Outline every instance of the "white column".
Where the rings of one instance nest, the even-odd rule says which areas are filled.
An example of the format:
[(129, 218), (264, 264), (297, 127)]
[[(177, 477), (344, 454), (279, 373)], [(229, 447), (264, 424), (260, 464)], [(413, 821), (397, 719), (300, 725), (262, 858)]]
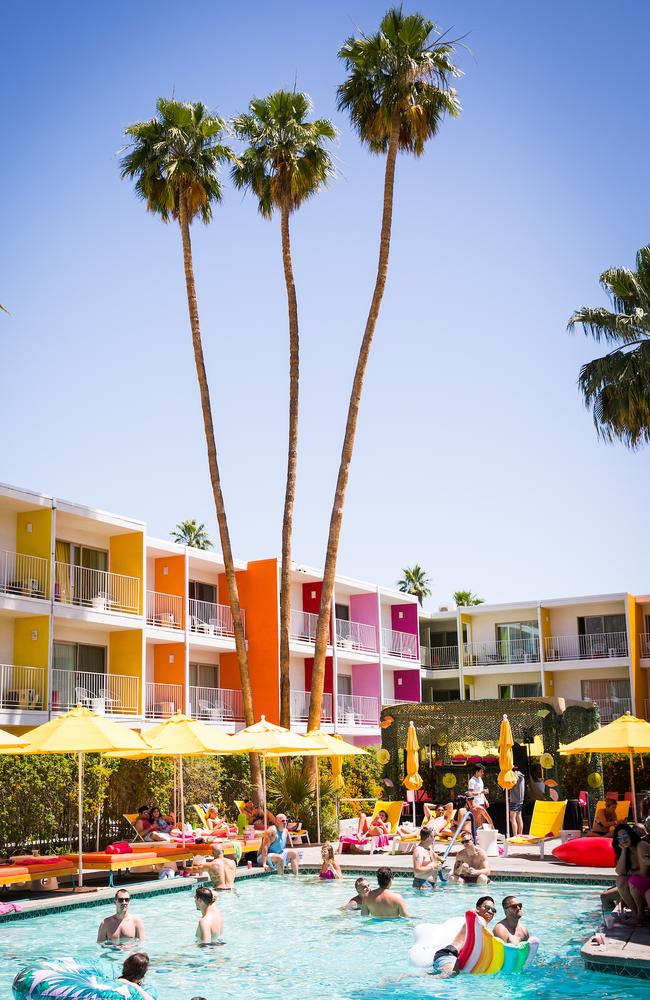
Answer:
[(380, 588), (377, 586), (377, 599), (378, 621), (378, 640), (379, 662), (380, 692), (380, 709), (384, 702), (384, 684), (383, 661), (383, 633), (381, 607), (381, 599)]
[(538, 614), (538, 628), (539, 638), (540, 660), (541, 687), (542, 691), (542, 698), (547, 696), (546, 688), (545, 665), (545, 656), (542, 620), (542, 608), (540, 603), (537, 608)]
[(53, 664), (54, 622), (54, 609), (56, 574), (55, 570), (56, 542), (56, 500), (52, 499), (51, 505), (52, 509), (49, 574), (49, 596), (48, 645), (46, 689), (48, 719), (52, 718), (52, 712)]
[[(457, 629), (459, 657), (459, 694), (460, 700), (465, 700), (464, 666), (463, 633), (463, 626), (461, 616), (461, 611), (457, 607)], [(468, 637), (468, 641), (470, 641), (469, 636)]]
[(184, 633), (185, 637), (184, 646), (184, 667), (183, 676), (184, 680), (183, 701), (185, 714), (189, 716), (189, 699), (190, 695), (189, 688), (189, 653), (190, 631), (189, 608), (189, 549), (187, 545), (184, 548), (184, 617), (185, 629)]

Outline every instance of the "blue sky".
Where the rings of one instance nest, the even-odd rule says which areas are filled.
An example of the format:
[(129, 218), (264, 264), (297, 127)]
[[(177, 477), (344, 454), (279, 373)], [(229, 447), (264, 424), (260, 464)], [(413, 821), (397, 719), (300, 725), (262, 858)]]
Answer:
[[(460, 53), (462, 118), (446, 124), (423, 158), (398, 162), (391, 270), (368, 373), (345, 514), (339, 568), (350, 575), (392, 585), (405, 565), (419, 560), (433, 580), (432, 606), (448, 599), (452, 589), (470, 587), (491, 601), (613, 591), (650, 592), (645, 519), (649, 453), (600, 444), (575, 386), (579, 366), (599, 348), (564, 328), (573, 308), (602, 301), (597, 276), (609, 264), (632, 265), (636, 249), (647, 241), (648, 81), (646, 67), (650, 10), (643, 0), (618, 5), (592, 0), (558, 3), (422, 2), (416, 7), (466, 39), (472, 53)], [(151, 115), (158, 95), (203, 101), (227, 117), (245, 108), (249, 98), (295, 82), (340, 129), (337, 181), (293, 219), (293, 242), (302, 336), (301, 444), (293, 555), (300, 564), (321, 565), (349, 389), (374, 277), (384, 164), (361, 148), (334, 102), (343, 73), (336, 49), (354, 29), (374, 30), (387, 4), (354, 0), (324, 4), (195, 2), (180, 12), (177, 4), (8, 2), (5, 8), (6, 44), (2, 64), (5, 122), (0, 298), (13, 315), (0, 318), (0, 480), (146, 519), (152, 532), (164, 536), (183, 517), (199, 517), (216, 534), (188, 326), (179, 232), (148, 215), (117, 171), (124, 126)], [(234, 550), (243, 559), (279, 552), (286, 449), (287, 325), (277, 223), (260, 220), (254, 203), (228, 186), (213, 225), (193, 232), (200, 310)]]

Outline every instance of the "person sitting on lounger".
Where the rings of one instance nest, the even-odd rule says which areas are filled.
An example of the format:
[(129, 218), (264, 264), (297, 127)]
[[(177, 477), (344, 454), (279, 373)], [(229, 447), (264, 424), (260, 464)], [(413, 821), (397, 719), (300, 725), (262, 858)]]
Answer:
[[(248, 797), (243, 804), (243, 813), (246, 817), (250, 826), (252, 826), (256, 829), (264, 829), (265, 825), (264, 818), (264, 809), (258, 805), (255, 805), (252, 799)], [(266, 825), (275, 824), (275, 817), (267, 808), (266, 817)]]
[(391, 828), (386, 810), (379, 810), (376, 816), (369, 818), (363, 813), (360, 816), (357, 831), (357, 835), (359, 839), (364, 839), (377, 836), (385, 836), (391, 833)]
[(131, 896), (127, 889), (122, 888), (117, 890), (114, 897), (115, 913), (102, 921), (99, 927), (97, 937), (97, 943), (101, 944), (108, 943), (118, 943), (122, 941), (146, 940), (146, 933), (143, 922), (140, 918), (129, 913), (129, 907)]
[(216, 904), (216, 896), (211, 888), (200, 886), (195, 891), (195, 907), (201, 914), (197, 927), (196, 934), (197, 942), (201, 945), (219, 944), (223, 929), (223, 917)]
[(476, 829), (486, 825), (494, 830), (494, 824), (485, 806), (477, 804), (475, 795), (469, 791), (466, 794), (467, 806), (474, 818)]
[(137, 817), (132, 826), (143, 839), (151, 827), (150, 816), (150, 811), (148, 805), (141, 805), (137, 811)]
[(208, 833), (219, 833), (228, 834), (228, 823), (219, 817), (216, 807), (210, 806), (206, 811), (206, 828)]
[(590, 834), (597, 836), (611, 836), (618, 822), (617, 811), (617, 800), (612, 798), (606, 798), (604, 807), (597, 810), (594, 819), (593, 825)]
[(430, 806), (425, 801), (424, 806), (424, 825), (436, 836), (447, 835), (452, 835), (453, 831), (451, 825), (454, 809), (453, 803), (449, 802), (445, 806), (441, 805), (434, 805)]
[(121, 976), (116, 981), (127, 984), (134, 989), (142, 996), (143, 1000), (157, 1000), (158, 993), (153, 987), (149, 986), (145, 989), (142, 985), (143, 980), (149, 967), (149, 958), (147, 954), (143, 952), (135, 952), (128, 956), (123, 965)]
[(163, 816), (159, 807), (155, 806), (149, 810), (149, 825), (143, 836), (144, 841), (155, 842), (170, 841), (172, 838), (172, 831), (175, 824), (170, 821), (171, 817), (167, 817)]

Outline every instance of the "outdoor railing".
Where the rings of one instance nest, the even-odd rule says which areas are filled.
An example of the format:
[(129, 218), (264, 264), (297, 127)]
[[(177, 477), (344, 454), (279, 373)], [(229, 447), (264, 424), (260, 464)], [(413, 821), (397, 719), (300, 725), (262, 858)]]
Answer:
[(641, 633), (639, 639), (640, 637), (640, 656), (644, 658), (650, 657), (650, 633)]
[(0, 664), (0, 705), (1, 709), (45, 710), (47, 706), (47, 684), (46, 669), (41, 667), (19, 666), (8, 664)]
[[(291, 720), (296, 722), (301, 721), (307, 721), (309, 716), (310, 696), (310, 692), (293, 690), (291, 693)], [(332, 722), (332, 693), (324, 693), (322, 697), (321, 716), (321, 721)]]
[(407, 659), (417, 659), (418, 653), (418, 646), (417, 637), (415, 634), (398, 631), (387, 628), (383, 628), (383, 632), (382, 636), (384, 654)]
[(146, 682), (146, 691), (145, 714), (147, 718), (164, 719), (183, 709), (183, 685), (153, 682)]
[[(192, 599), (189, 600), (189, 628), (191, 632), (215, 636), (234, 636), (234, 628), (231, 610), (229, 606)], [(245, 635), (245, 610), (241, 608), (242, 623)]]
[(336, 625), (337, 647), (372, 652), (377, 652), (377, 629), (372, 625), (339, 619), (336, 619)]
[(78, 566), (56, 561), (55, 566), (55, 600), (62, 604), (82, 606), (96, 610), (134, 614), (139, 614), (140, 580), (136, 577)]
[(378, 725), (379, 719), (379, 701), (376, 697), (338, 694), (337, 699), (337, 718), (338, 724), (353, 725)]
[(601, 724), (606, 724), (618, 718), (626, 712), (631, 711), (631, 699), (624, 698), (604, 699), (595, 698), (593, 699), (585, 699), (594, 701), (598, 706), (600, 712)]
[(428, 669), (446, 669), (457, 668), (459, 665), (459, 649), (457, 645), (434, 647), (421, 646), (420, 651), (420, 655), (421, 665)]
[(296, 641), (308, 642), (312, 643), (315, 642), (316, 630), (318, 615), (310, 613), (292, 609), (290, 613), (290, 638)]
[(183, 620), (183, 597), (176, 595), (171, 595), (148, 590), (146, 594), (146, 620), (148, 625), (166, 628), (181, 629)]
[(537, 636), (524, 639), (504, 640), (496, 640), (480, 642), (469, 642), (463, 644), (463, 662), (465, 666), (483, 666), (534, 663), (540, 663), (540, 649), (539, 640)]
[(627, 636), (625, 632), (612, 632), (595, 634), (547, 637), (545, 641), (545, 661), (596, 659), (628, 656)]
[(189, 686), (189, 715), (193, 718), (206, 721), (221, 722), (244, 721), (243, 699), (241, 690), (231, 689), (212, 688), (199, 686)]
[(7, 550), (0, 550), (0, 594), (46, 599), (48, 591), (49, 559), (15, 552)]
[(128, 675), (69, 670), (54, 668), (52, 672), (52, 683), (51, 706), (53, 711), (70, 709), (80, 704), (99, 714), (118, 715), (138, 715), (139, 709), (140, 678)]

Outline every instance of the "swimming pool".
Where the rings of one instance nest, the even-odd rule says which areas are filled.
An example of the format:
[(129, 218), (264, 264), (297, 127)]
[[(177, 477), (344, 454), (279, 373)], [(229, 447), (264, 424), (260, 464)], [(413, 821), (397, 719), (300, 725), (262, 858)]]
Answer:
[[(462, 976), (442, 982), (426, 977), (396, 980), (410, 970), (406, 956), (412, 940), (412, 929), (405, 921), (379, 922), (336, 911), (354, 892), (352, 878), (324, 883), (306, 875), (249, 879), (238, 883), (236, 893), (220, 893), (219, 902), (225, 919), (224, 947), (200, 950), (193, 941), (197, 918), (192, 890), (133, 900), (132, 911), (144, 919), (148, 934), (147, 948), (153, 968), (147, 980), (157, 987), (161, 1000), (188, 1000), (198, 994), (210, 1000), (257, 1000), (260, 996), (306, 1000), (396, 1000), (400, 998), (474, 1000), (480, 983), (481, 1000), (587, 1000), (640, 1000), (647, 997), (648, 983), (586, 971), (579, 956), (580, 945), (595, 926), (599, 914), (598, 889), (581, 886), (499, 882), (489, 888), (501, 913), (500, 900), (509, 892), (518, 892), (524, 903), (524, 921), (542, 943), (533, 969), (523, 976)], [(11, 982), (22, 964), (37, 956), (95, 958), (104, 951), (94, 943), (98, 924), (113, 909), (107, 903), (0, 925), (0, 998), (11, 997)], [(449, 887), (426, 896), (413, 892), (408, 880), (397, 879), (395, 887), (404, 894), (410, 911), (417, 920), (435, 921), (462, 914), (473, 905), (479, 893), (468, 887)], [(118, 970), (125, 955), (105, 957)]]

